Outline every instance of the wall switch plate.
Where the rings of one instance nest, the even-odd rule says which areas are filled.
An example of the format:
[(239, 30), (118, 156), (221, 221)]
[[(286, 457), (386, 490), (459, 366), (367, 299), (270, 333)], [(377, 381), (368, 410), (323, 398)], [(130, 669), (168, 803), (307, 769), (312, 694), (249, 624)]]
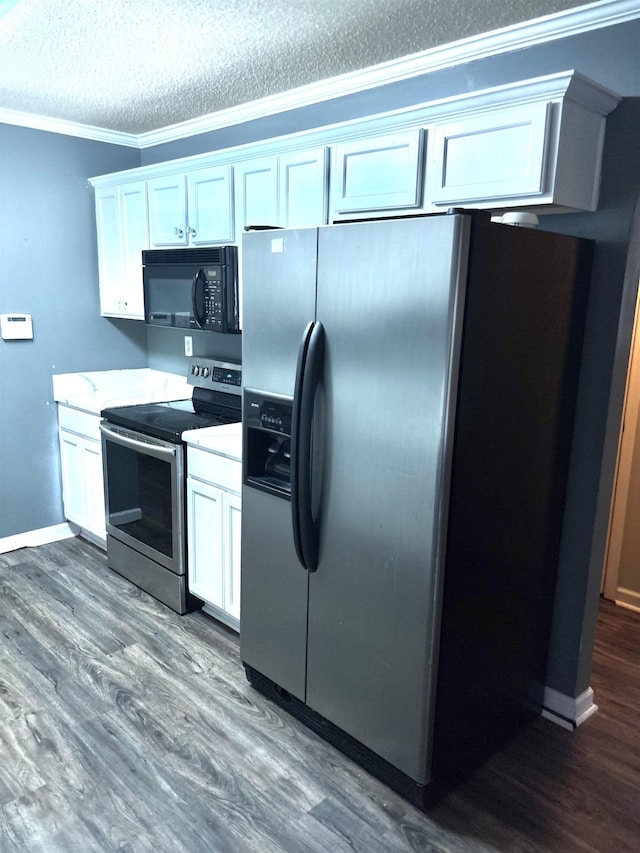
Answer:
[(32, 316), (29, 314), (2, 314), (0, 317), (0, 329), (1, 335), (4, 340), (29, 340), (33, 339), (33, 333)]
[(193, 344), (191, 336), (184, 336), (184, 352), (185, 356), (193, 356)]

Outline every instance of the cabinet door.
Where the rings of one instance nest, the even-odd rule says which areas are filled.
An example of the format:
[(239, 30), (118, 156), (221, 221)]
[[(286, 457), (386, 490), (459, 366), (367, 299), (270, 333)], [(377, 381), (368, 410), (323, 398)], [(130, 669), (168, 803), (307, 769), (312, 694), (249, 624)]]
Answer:
[(61, 429), (59, 435), (64, 514), (66, 519), (83, 527), (85, 522), (84, 510), (85, 504), (85, 491), (84, 484), (85, 480), (83, 468), (83, 440), (77, 435)]
[(147, 184), (149, 216), (149, 239), (152, 247), (187, 246), (188, 238), (186, 222), (186, 180), (184, 175), (180, 174), (150, 180)]
[(233, 241), (234, 233), (232, 211), (232, 170), (230, 166), (225, 166), (200, 170), (187, 175), (188, 219), (187, 230), (190, 245), (210, 245), (216, 243), (228, 243)]
[(104, 544), (106, 536), (103, 474), (101, 445), (99, 441), (77, 435), (64, 429), (59, 430), (63, 500), (65, 518), (74, 523)]
[(224, 609), (224, 582), (222, 537), (223, 531), (222, 518), (223, 492), (209, 484), (187, 477), (187, 532), (188, 554), (188, 577), (190, 592), (221, 609)]
[(121, 250), (123, 274), (122, 279), (124, 304), (126, 316), (137, 319), (144, 319), (144, 305), (141, 250), (149, 248), (147, 190), (145, 181), (124, 185), (119, 188), (120, 202), (120, 224)]
[(547, 144), (549, 106), (546, 102), (492, 111), (484, 115), (474, 116), (434, 128), (431, 134), (429, 175), (430, 199), (436, 204), (449, 205), (491, 199), (541, 195), (545, 190), (545, 156)]
[(356, 212), (419, 207), (422, 202), (422, 132), (418, 129), (370, 139), (363, 139), (339, 145), (335, 147), (335, 163), (331, 202), (334, 213), (341, 214)]
[(223, 541), (224, 563), (224, 604), (225, 610), (240, 621), (241, 558), (241, 496), (229, 493), (225, 493), (223, 497)]
[(106, 539), (106, 528), (103, 472), (101, 443), (84, 439), (82, 443), (82, 471), (84, 479), (84, 521), (82, 525), (86, 530), (102, 540)]
[(118, 186), (96, 189), (95, 199), (96, 209), (97, 243), (101, 315), (106, 316), (117, 315), (121, 314), (122, 292), (122, 262), (120, 232), (120, 215)]
[(242, 232), (247, 225), (279, 225), (278, 194), (278, 157), (273, 157), (249, 161), (238, 165), (234, 169), (235, 200), (237, 236), (239, 241)]
[(327, 223), (327, 199), (328, 195), (327, 178), (327, 148), (322, 148), (311, 151), (299, 152), (283, 155), (279, 157), (280, 213), (279, 222), (283, 227), (294, 228), (318, 226)]

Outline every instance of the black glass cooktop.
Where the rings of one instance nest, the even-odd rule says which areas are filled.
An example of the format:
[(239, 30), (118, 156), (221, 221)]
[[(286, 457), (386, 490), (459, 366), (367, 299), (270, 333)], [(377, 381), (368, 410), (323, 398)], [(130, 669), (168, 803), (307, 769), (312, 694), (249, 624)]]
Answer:
[[(238, 422), (241, 420), (240, 398), (231, 397), (231, 405), (214, 400), (207, 403), (205, 411), (191, 400), (186, 400), (106, 408), (100, 415), (114, 425), (131, 429), (158, 438), (175, 443), (181, 443), (181, 433), (187, 430)], [(230, 396), (222, 394), (219, 398), (226, 398)]]

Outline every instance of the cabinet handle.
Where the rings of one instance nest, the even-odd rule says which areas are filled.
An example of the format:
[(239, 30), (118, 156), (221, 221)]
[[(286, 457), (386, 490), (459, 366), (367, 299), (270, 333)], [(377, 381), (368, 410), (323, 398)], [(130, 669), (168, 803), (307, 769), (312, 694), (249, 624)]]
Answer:
[(193, 236), (194, 238), (197, 234), (197, 233), (196, 229), (190, 226), (187, 226), (187, 233)]
[(177, 227), (174, 230), (174, 234), (179, 237), (182, 237), (184, 234), (183, 230)]

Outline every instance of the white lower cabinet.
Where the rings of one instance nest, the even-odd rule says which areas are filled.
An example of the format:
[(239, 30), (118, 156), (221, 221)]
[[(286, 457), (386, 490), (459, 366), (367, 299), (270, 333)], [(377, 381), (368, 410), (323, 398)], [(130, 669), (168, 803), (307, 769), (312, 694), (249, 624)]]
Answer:
[(237, 631), (240, 625), (240, 539), (241, 499), (240, 495), (241, 463), (210, 452), (189, 447), (187, 454), (187, 522), (188, 578), (190, 592), (204, 600), (204, 611)]
[(59, 417), (59, 437), (64, 514), (66, 519), (81, 528), (81, 532), (92, 541), (105, 548), (106, 542), (104, 487), (101, 445), (99, 437), (99, 417), (60, 405), (58, 409)]

